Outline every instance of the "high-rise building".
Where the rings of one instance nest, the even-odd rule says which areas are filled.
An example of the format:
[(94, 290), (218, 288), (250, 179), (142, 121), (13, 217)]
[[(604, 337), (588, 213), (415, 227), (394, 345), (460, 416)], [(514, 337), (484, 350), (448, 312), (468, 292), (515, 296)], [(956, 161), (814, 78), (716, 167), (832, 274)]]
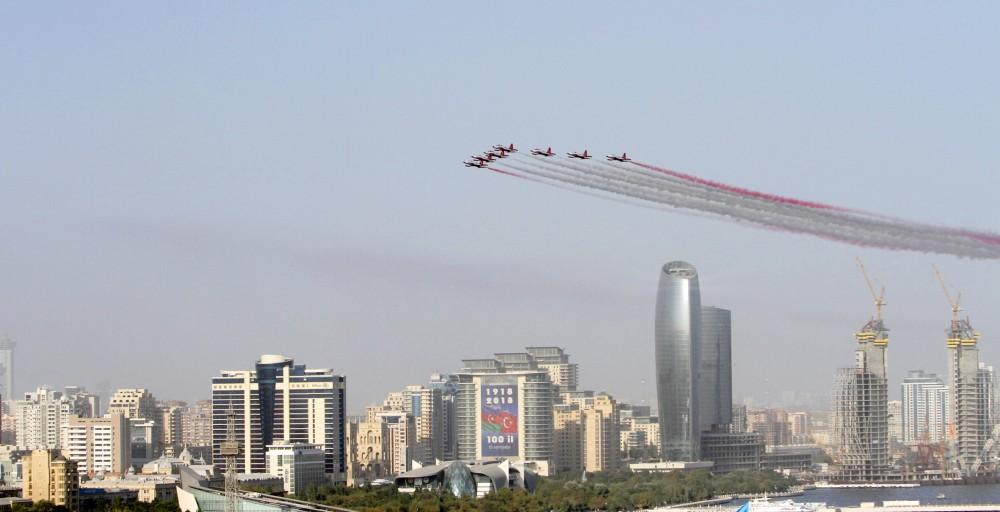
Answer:
[(880, 316), (870, 320), (856, 335), (855, 367), (842, 369), (837, 372), (834, 388), (834, 435), (837, 447), (838, 472), (836, 478), (842, 481), (878, 481), (890, 478), (890, 459), (888, 421), (888, 389), (886, 367), (886, 348), (889, 341), (888, 330)]
[(809, 424), (809, 413), (802, 411), (787, 413), (787, 420), (789, 424), (793, 443), (801, 444), (807, 439), (810, 433)]
[(984, 438), (984, 443), (991, 438), (994, 430), (1000, 422), (1000, 418), (995, 414), (996, 410), (997, 394), (997, 374), (994, 370), (993, 366), (989, 366), (984, 363), (980, 362), (978, 375), (979, 385), (979, 396), (980, 406), (983, 412), (980, 416), (980, 428), (981, 434)]
[(946, 440), (948, 420), (948, 404), (949, 396), (948, 387), (937, 375), (918, 370), (910, 370), (901, 385), (902, 396), (901, 405), (901, 416), (902, 442), (906, 444), (929, 443), (938, 443)]
[(324, 467), (325, 454), (321, 445), (301, 443), (292, 443), (282, 442), (267, 446), (267, 473), (279, 476), (283, 479), (285, 492), (290, 495), (300, 495), (311, 486), (320, 485), (328, 481)]
[(369, 409), (368, 421), (383, 424), (388, 431), (388, 448), (385, 459), (390, 474), (397, 475), (412, 469), (412, 460), (410, 456), (412, 448), (416, 441), (415, 424), (413, 417), (408, 413), (399, 411)]
[(24, 455), (21, 460), (23, 474), (22, 489), (22, 496), (35, 502), (48, 501), (55, 505), (64, 507), (70, 511), (75, 512), (79, 510), (79, 475), (76, 462), (67, 459), (56, 450), (35, 450), (28, 454)]
[(786, 445), (792, 443), (792, 436), (791, 425), (786, 411), (778, 409), (762, 409), (760, 410), (751, 410), (746, 413), (746, 427), (748, 432), (755, 432), (760, 434), (763, 443), (768, 446)]
[(526, 347), (526, 351), (535, 361), (539, 369), (545, 370), (549, 373), (550, 379), (556, 389), (557, 393), (576, 390), (578, 386), (579, 371), (578, 364), (569, 362), (569, 355), (560, 347), (549, 346), (547, 347)]
[(183, 443), (189, 446), (200, 447), (211, 446), (213, 436), (212, 413), (212, 400), (199, 400), (194, 405), (189, 408), (188, 413), (189, 418), (185, 423), (186, 427), (183, 433)]
[(76, 462), (80, 475), (88, 475), (92, 477), (98, 473), (120, 476), (126, 474), (131, 467), (129, 421), (121, 414), (110, 414), (105, 417), (95, 418), (71, 416), (64, 434), (63, 453), (67, 458)]
[(412, 458), (423, 465), (433, 465), (443, 457), (444, 408), (440, 389), (434, 389), (418, 385), (412, 385), (407, 387), (401, 392), (402, 398), (402, 410), (408, 413), (414, 418), (416, 433), (416, 441), (411, 454)]
[(618, 467), (621, 461), (619, 411), (617, 402), (607, 394), (588, 391), (564, 392), (562, 403), (555, 405), (553, 420), (554, 424), (553, 471), (562, 472), (573, 472), (583, 470), (590, 472), (610, 470)]
[(141, 463), (157, 457), (163, 453), (163, 432), (162, 415), (159, 409), (156, 399), (149, 390), (142, 388), (124, 388), (116, 390), (109, 401), (108, 414), (120, 414), (131, 422), (132, 445), (132, 457), (134, 462)]
[(967, 319), (958, 319), (956, 314), (951, 323), (947, 339), (950, 396), (948, 417), (954, 426), (954, 456), (952, 462), (953, 466), (964, 474), (974, 474), (979, 464), (978, 459), (990, 433), (982, 428), (989, 414), (984, 396), (983, 383), (980, 377), (980, 366), (978, 344), (980, 334), (974, 331)]
[(220, 448), (227, 435), (227, 412), (231, 406), (236, 414), (235, 430), (243, 451), (237, 462), (237, 471), (244, 473), (262, 473), (266, 471), (266, 447), (279, 442), (323, 445), (325, 455), (325, 473), (332, 482), (345, 481), (346, 462), (344, 448), (346, 393), (346, 379), (328, 369), (307, 369), (305, 365), (296, 365), (291, 358), (279, 355), (263, 355), (257, 362), (254, 370), (227, 370), (212, 379), (213, 395), (213, 459), (219, 471), (225, 470)]
[(497, 353), (493, 359), (472, 359), (463, 361), (464, 368), (458, 375), (458, 391), (455, 399), (458, 458), (462, 460), (473, 460), (489, 457), (507, 457), (536, 462), (545, 468), (552, 459), (554, 389), (547, 370), (539, 369), (529, 353)]
[(99, 395), (87, 392), (86, 389), (80, 386), (66, 386), (64, 389), (64, 395), (72, 402), (74, 414), (80, 417), (97, 417), (101, 416), (101, 403)]
[(455, 399), (458, 387), (458, 379), (455, 375), (435, 373), (431, 377), (428, 388), (440, 390), (442, 402), (442, 458), (449, 461), (457, 459), (457, 441)]
[(727, 430), (731, 422), (732, 400), (731, 312), (720, 307), (701, 307), (700, 367), (697, 375), (699, 404), (698, 414), (701, 432)]
[(175, 401), (170, 401), (159, 404), (160, 423), (162, 427), (163, 454), (167, 456), (173, 457), (179, 454), (183, 448), (183, 436), (184, 420), (186, 415), (187, 405), (185, 402)]
[(893, 449), (902, 443), (902, 402), (899, 400), (891, 400), (887, 402), (888, 426), (890, 445)]
[(52, 390), (46, 387), (42, 387), (33, 392), (25, 393), (24, 400), (16, 402), (16, 441), (19, 446), (31, 449), (58, 449), (61, 445), (61, 433), (68, 423), (70, 417), (73, 413), (73, 404), (60, 392)]
[(663, 266), (660, 276), (656, 307), (655, 330), (655, 357), (657, 384), (657, 393), (662, 453), (661, 459), (692, 461), (699, 458), (698, 440), (700, 432), (698, 371), (700, 367), (700, 348), (702, 310), (697, 271), (690, 263), (675, 261)]
[[(16, 344), (7, 337), (0, 337), (0, 400), (4, 405), (10, 402), (15, 398), (14, 379), (14, 351)], [(6, 406), (8, 411), (13, 411), (13, 409)]]

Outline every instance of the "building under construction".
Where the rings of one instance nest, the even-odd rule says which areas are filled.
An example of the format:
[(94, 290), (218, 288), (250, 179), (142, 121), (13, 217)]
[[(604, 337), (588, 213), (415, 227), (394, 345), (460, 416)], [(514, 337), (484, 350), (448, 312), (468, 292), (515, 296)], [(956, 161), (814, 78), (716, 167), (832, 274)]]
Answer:
[(835, 475), (835, 480), (849, 482), (871, 482), (891, 479), (888, 415), (888, 388), (886, 368), (886, 351), (889, 340), (888, 330), (882, 319), (881, 310), (884, 305), (884, 290), (877, 296), (859, 259), (859, 263), (875, 302), (876, 314), (856, 335), (855, 367), (839, 369), (836, 375), (833, 392), (834, 412), (834, 431), (838, 469)]
[(990, 456), (994, 443), (990, 441), (993, 428), (992, 404), (993, 400), (993, 369), (980, 365), (978, 343), (981, 335), (973, 329), (968, 318), (959, 319), (961, 294), (953, 298), (940, 272), (934, 266), (934, 272), (940, 283), (951, 308), (951, 322), (947, 331), (948, 373), (950, 391), (948, 436), (951, 468), (966, 477), (977, 476), (985, 472), (993, 473), (995, 468)]

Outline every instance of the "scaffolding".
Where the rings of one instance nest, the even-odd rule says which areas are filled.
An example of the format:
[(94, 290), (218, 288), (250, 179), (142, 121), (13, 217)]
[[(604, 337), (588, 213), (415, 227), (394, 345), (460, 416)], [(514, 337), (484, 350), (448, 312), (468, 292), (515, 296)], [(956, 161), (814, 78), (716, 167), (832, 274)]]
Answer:
[(841, 369), (836, 372), (833, 393), (834, 417), (834, 432), (837, 448), (838, 470), (835, 477), (838, 481), (855, 482), (873, 482), (891, 479), (888, 415), (888, 384), (886, 372), (886, 351), (889, 340), (889, 331), (882, 318), (882, 308), (886, 305), (884, 288), (877, 294), (862, 262), (857, 260), (875, 304), (875, 314), (856, 334), (855, 367)]
[(981, 335), (973, 329), (968, 318), (963, 319), (958, 316), (961, 311), (961, 294), (952, 295), (940, 271), (936, 266), (932, 267), (951, 308), (951, 320), (947, 334), (946, 345), (948, 353), (950, 397), (949, 404), (949, 416), (951, 423), (948, 430), (952, 469), (956, 469), (964, 476), (975, 476), (984, 470), (994, 471), (995, 466), (988, 456), (994, 443), (988, 443), (992, 436), (992, 377), (987, 370), (980, 368), (978, 344)]

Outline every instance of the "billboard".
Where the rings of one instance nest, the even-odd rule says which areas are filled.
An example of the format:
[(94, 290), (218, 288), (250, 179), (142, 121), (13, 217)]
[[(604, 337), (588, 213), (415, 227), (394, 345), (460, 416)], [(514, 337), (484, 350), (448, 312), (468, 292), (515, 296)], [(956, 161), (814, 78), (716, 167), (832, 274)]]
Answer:
[(517, 456), (519, 452), (518, 425), (518, 402), (517, 383), (514, 381), (505, 383), (485, 383), (481, 385), (481, 453), (483, 457), (506, 456)]

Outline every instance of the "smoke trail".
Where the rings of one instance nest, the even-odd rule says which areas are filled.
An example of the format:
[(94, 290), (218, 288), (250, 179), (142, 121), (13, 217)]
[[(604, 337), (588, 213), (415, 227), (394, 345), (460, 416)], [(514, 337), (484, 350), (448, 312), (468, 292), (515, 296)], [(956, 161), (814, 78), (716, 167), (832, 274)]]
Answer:
[[(594, 188), (631, 197), (635, 197), (676, 207), (710, 212), (715, 214), (714, 218), (724, 218), (737, 222), (748, 221), (753, 222), (764, 228), (797, 233), (803, 233), (857, 245), (891, 248), (874, 241), (859, 241), (834, 233), (818, 231), (800, 223), (781, 222), (769, 221), (755, 212), (749, 213), (740, 213), (738, 208), (715, 201), (707, 201), (700, 198), (692, 198), (690, 194), (669, 192), (666, 198), (662, 193), (657, 194), (633, 188), (625, 188), (610, 182), (603, 183), (578, 175), (538, 163), (545, 171), (506, 164), (524, 173), (540, 174), (548, 178), (557, 179), (571, 184)], [(555, 161), (551, 165), (574, 168), (570, 165)], [(546, 165), (551, 161), (545, 160)]]
[(592, 163), (567, 162), (550, 157), (522, 157), (515, 163), (511, 161), (496, 162), (494, 166), (514, 169), (522, 174), (518, 177), (535, 176), (536, 180), (553, 186), (557, 182), (564, 188), (636, 204), (626, 198), (659, 205), (685, 209), (735, 221), (747, 221), (764, 228), (804, 233), (857, 245), (880, 247), (889, 249), (944, 253), (977, 258), (1000, 258), (1000, 239), (997, 235), (919, 224), (880, 215), (751, 191), (643, 164), (632, 166), (604, 162)]

